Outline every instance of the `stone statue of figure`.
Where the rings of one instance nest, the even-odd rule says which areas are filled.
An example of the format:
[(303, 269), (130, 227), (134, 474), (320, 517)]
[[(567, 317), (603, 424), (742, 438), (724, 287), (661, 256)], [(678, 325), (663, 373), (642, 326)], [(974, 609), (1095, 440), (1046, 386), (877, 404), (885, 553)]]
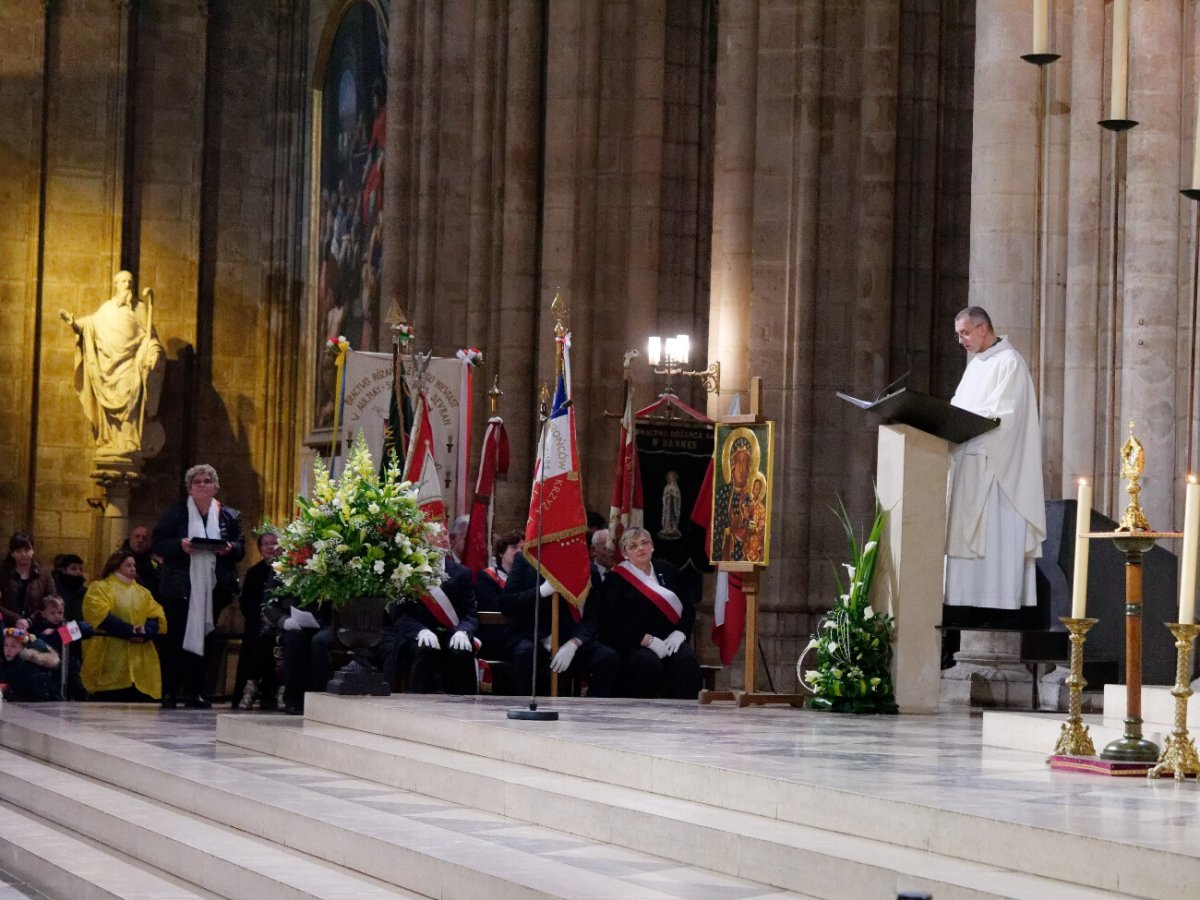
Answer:
[(678, 475), (676, 471), (672, 470), (666, 473), (666, 481), (662, 493), (661, 529), (657, 532), (657, 537), (666, 540), (677, 540), (681, 538), (680, 523), (682, 499), (681, 492), (678, 483)]
[(148, 289), (143, 290), (140, 300), (135, 293), (133, 274), (123, 270), (114, 277), (114, 294), (91, 315), (77, 317), (65, 310), (60, 310), (60, 316), (76, 332), (75, 389), (91, 424), (99, 458), (126, 460), (155, 456), (162, 446), (164, 434), (161, 425), (152, 421), (157, 412), (165, 363), (164, 351), (153, 328), (153, 293)]

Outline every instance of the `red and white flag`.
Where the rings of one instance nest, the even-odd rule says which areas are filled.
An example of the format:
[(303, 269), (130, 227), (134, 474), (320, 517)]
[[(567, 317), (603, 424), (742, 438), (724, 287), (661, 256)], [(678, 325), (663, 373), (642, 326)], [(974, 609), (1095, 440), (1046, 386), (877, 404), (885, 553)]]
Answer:
[(583, 503), (573, 409), (570, 402), (569, 333), (560, 338), (559, 368), (553, 406), (550, 416), (543, 426), (525, 535), (524, 553), (559, 594), (571, 603), (573, 613), (578, 616), (591, 585), (585, 509)]
[(509, 467), (509, 444), (503, 421), (498, 415), (490, 419), (485, 434), (479, 464), (462, 562), (474, 573), (486, 568), (489, 562), (493, 518), (493, 495), (495, 480), (506, 475)]
[(644, 506), (636, 443), (636, 419), (633, 409), (633, 395), (631, 383), (627, 380), (625, 384), (625, 402), (621, 425), (620, 440), (614, 475), (614, 481), (609, 520), (610, 537), (617, 551), (617, 560), (623, 559), (620, 553), (620, 537), (628, 527), (642, 527)]
[(429, 521), (443, 523), (446, 518), (446, 510), (442, 486), (434, 456), (433, 433), (429, 418), (426, 397), (423, 390), (419, 395), (405, 468), (405, 479), (417, 487), (417, 502)]
[[(719, 650), (722, 664), (730, 665), (743, 639), (745, 627), (746, 604), (741, 575), (719, 570), (717, 577), (711, 638)], [(691, 515), (691, 520), (707, 532), (706, 546), (712, 545), (714, 467), (711, 460)], [(735, 394), (728, 413), (731, 416), (740, 414), (740, 396)]]
[(69, 621), (60, 626), (57, 630), (59, 636), (63, 644), (67, 644), (82, 639), (82, 633), (76, 621)]

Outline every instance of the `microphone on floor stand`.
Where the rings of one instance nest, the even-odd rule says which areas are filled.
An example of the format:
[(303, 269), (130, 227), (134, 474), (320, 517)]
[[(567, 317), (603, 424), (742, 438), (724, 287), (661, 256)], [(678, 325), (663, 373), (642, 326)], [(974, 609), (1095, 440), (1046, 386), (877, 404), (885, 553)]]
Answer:
[[(542, 549), (543, 528), (546, 445), (549, 417), (544, 399), (539, 408), (539, 419), (542, 425), (538, 473), (538, 519), (537, 544), (539, 555), (535, 578), (534, 599), (534, 616), (532, 640), (532, 667), (530, 700), (527, 708), (514, 708), (507, 711), (507, 719), (534, 721), (556, 721), (559, 717), (558, 711), (539, 709), (536, 697), (538, 668), (537, 657), (540, 644), (539, 637), (539, 615), (542, 596), (540, 590), (543, 583), (540, 556)], [(569, 398), (560, 408), (566, 409), (573, 403)], [(556, 595), (551, 594), (552, 603), (557, 601)]]

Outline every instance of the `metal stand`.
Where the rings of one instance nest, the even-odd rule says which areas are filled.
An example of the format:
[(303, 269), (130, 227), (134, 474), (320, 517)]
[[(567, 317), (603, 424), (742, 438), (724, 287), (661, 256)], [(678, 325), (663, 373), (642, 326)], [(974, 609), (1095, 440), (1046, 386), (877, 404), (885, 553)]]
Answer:
[(1200, 776), (1200, 759), (1187, 729), (1187, 701), (1192, 694), (1189, 679), (1192, 643), (1200, 632), (1200, 626), (1193, 624), (1165, 623), (1176, 639), (1177, 658), (1176, 681), (1171, 693), (1175, 699), (1174, 731), (1167, 738), (1165, 747), (1156, 765), (1147, 772), (1147, 778), (1156, 778), (1168, 771), (1173, 772), (1176, 781), (1182, 781), (1187, 775)]
[(1109, 538), (1126, 556), (1126, 667), (1127, 711), (1123, 736), (1105, 746), (1100, 755), (1103, 760), (1156, 763), (1159, 753), (1158, 745), (1143, 738), (1141, 710), (1142, 664), (1142, 557), (1160, 538), (1179, 538), (1179, 533), (1135, 532), (1089, 533), (1088, 538)]
[(1097, 619), (1063, 617), (1059, 619), (1070, 632), (1070, 674), (1066, 682), (1069, 693), (1069, 714), (1053, 751), (1053, 755), (1094, 756), (1095, 750), (1087, 726), (1083, 723), (1081, 711), (1081, 693), (1087, 682), (1082, 676), (1083, 648), (1087, 632), (1097, 623)]

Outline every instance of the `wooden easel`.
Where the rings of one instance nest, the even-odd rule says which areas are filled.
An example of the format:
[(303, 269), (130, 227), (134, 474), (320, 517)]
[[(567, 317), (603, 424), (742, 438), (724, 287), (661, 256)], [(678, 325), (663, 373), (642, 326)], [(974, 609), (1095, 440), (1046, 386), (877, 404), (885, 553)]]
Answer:
[[(759, 704), (777, 703), (802, 707), (806, 695), (757, 691), (758, 602), (759, 566), (746, 562), (719, 562), (718, 571), (741, 575), (746, 608), (744, 647), (744, 690), (701, 690), (697, 698), (702, 705), (717, 701), (735, 701), (738, 707)], [(724, 424), (758, 424), (767, 420), (760, 415), (762, 395), (762, 378), (757, 376), (750, 379), (750, 414), (724, 417), (718, 421)]]

